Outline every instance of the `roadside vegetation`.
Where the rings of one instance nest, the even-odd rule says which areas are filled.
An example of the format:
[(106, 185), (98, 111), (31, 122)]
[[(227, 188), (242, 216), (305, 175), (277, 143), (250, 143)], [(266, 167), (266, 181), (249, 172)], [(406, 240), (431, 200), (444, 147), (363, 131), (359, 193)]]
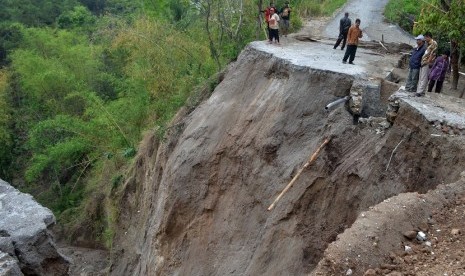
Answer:
[(462, 23), (465, 16), (465, 6), (463, 0), (452, 0), (448, 1), (434, 0), (425, 0), (421, 1), (407, 0), (390, 0), (385, 11), (385, 17), (392, 22), (396, 23), (407, 31), (416, 35), (428, 31), (432, 32), (434, 39), (438, 42), (440, 52), (448, 48), (451, 54), (452, 80), (452, 88), (457, 89), (459, 76), (460, 58), (463, 54), (463, 49), (460, 45), (465, 45), (465, 24)]
[[(210, 78), (236, 58), (245, 45), (255, 39), (265, 39), (263, 27), (258, 25), (260, 12), (269, 2), (250, 0), (168, 0), (156, 1), (106, 0), (102, 1), (80, 0), (35, 0), (13, 1), (0, 0), (0, 144), (0, 178), (8, 181), (23, 191), (31, 193), (43, 204), (53, 210), (65, 235), (72, 240), (82, 237), (97, 244), (110, 246), (113, 234), (112, 223), (119, 209), (111, 203), (110, 196), (125, 180), (125, 173), (137, 152), (139, 142), (145, 132), (154, 132), (161, 138), (167, 125), (179, 108), (185, 104), (195, 87), (204, 86), (214, 88)], [(302, 26), (302, 17), (328, 15), (345, 2), (341, 0), (290, 1), (293, 9), (292, 23), (294, 31)], [(274, 2), (278, 8), (285, 4), (283, 0)]]
[(410, 33), (413, 32), (414, 23), (418, 18), (420, 14), (421, 10), (419, 8), (418, 1), (414, 0), (390, 0), (386, 6), (385, 9), (384, 15), (386, 19), (399, 25), (403, 29)]

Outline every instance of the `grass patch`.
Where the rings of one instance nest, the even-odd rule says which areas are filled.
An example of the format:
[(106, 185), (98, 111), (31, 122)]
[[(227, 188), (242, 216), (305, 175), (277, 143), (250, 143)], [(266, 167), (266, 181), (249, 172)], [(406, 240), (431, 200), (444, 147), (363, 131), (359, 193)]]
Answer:
[(416, 19), (420, 14), (421, 11), (418, 6), (418, 1), (412, 0), (390, 0), (388, 4), (386, 5), (384, 15), (387, 20), (393, 23), (397, 24), (403, 29), (409, 32), (413, 32), (414, 23)]
[(310, 0), (312, 1), (304, 0), (298, 0), (294, 2), (294, 11), (304, 18), (308, 17), (323, 16), (327, 16), (331, 15), (339, 8), (343, 6), (346, 2), (346, 0)]

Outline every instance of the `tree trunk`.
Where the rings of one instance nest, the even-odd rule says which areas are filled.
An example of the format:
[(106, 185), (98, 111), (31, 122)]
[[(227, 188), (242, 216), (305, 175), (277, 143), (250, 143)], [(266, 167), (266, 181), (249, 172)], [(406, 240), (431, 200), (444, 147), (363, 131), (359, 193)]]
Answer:
[(457, 90), (458, 86), (459, 72), (459, 49), (457, 41), (453, 40), (451, 40), (451, 56), (450, 56), (452, 72), (452, 78), (451, 89), (456, 90)]
[(212, 35), (213, 37), (212, 32), (210, 29), (210, 25), (211, 11), (212, 5), (211, 1), (207, 1), (206, 3), (207, 5), (205, 9), (206, 14), (205, 17), (205, 28), (208, 36), (211, 55), (215, 60), (217, 64), (218, 70), (219, 72), (221, 69), (221, 65), (218, 52), (215, 46), (215, 45)]
[(262, 27), (262, 18), (261, 13), (263, 5), (263, 0), (259, 0), (258, 3), (258, 7), (257, 22), (256, 39), (256, 40), (260, 40), (260, 34)]

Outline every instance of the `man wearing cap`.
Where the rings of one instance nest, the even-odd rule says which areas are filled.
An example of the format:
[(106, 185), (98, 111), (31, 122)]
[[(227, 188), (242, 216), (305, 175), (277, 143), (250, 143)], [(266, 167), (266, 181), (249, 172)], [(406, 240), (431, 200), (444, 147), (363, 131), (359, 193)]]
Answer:
[(426, 32), (424, 36), (427, 44), (426, 50), (421, 60), (421, 65), (419, 75), (419, 80), (417, 88), (416, 95), (420, 97), (425, 95), (426, 90), (428, 82), (428, 77), (430, 69), (430, 65), (432, 66), (436, 57), (438, 47), (437, 42), (433, 40), (431, 32)]
[(416, 38), (415, 36), (417, 46), (412, 50), (410, 59), (409, 64), (409, 72), (406, 84), (404, 89), (409, 92), (414, 92), (417, 90), (417, 86), (419, 78), (419, 73), (421, 65), (421, 60), (426, 50), (426, 45), (424, 41), (425, 40), (424, 36), (420, 34)]

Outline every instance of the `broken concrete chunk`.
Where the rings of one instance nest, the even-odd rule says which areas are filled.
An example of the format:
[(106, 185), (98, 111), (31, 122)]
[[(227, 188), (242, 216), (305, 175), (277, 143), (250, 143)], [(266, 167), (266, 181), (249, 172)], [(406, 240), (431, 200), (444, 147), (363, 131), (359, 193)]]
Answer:
[(416, 239), (419, 241), (425, 241), (426, 239), (426, 234), (424, 232), (420, 231), (417, 233)]
[[(68, 275), (69, 261), (58, 252), (48, 228), (56, 222), (53, 213), (48, 209), (37, 203), (30, 195), (22, 193), (17, 190), (4, 181), (0, 180), (0, 231), (1, 235), (0, 242), (0, 248), (16, 258), (18, 262), (19, 267), (23, 273), (30, 275)], [(21, 274), (10, 274), (13, 275), (23, 275)]]
[(8, 254), (4, 252), (0, 251), (0, 276), (22, 276), (23, 274), (19, 268), (17, 260), (12, 257)]

